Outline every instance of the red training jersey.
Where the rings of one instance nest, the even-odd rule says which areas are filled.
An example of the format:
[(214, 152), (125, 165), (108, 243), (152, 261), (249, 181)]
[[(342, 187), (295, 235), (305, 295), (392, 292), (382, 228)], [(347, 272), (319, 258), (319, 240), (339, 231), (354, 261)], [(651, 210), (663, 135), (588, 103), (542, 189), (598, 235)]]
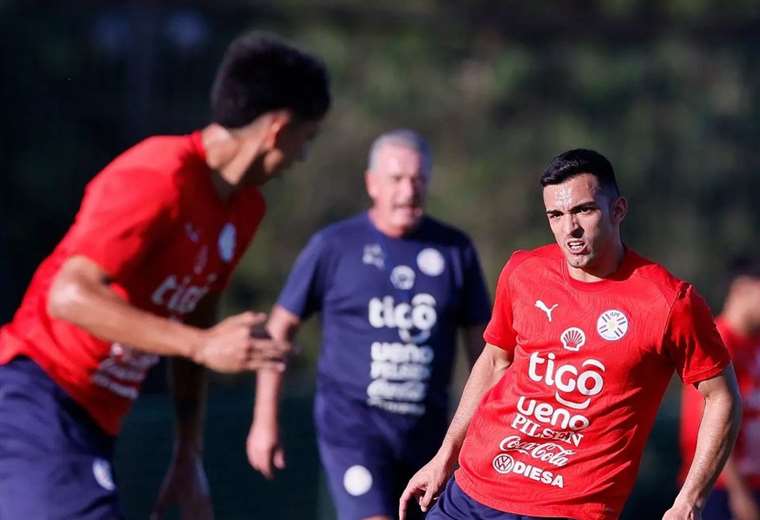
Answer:
[(617, 519), (635, 481), (642, 452), (663, 395), (674, 370), (688, 384), (717, 375), (730, 361), (716, 329), (709, 309), (691, 285), (672, 277), (664, 268), (627, 250), (620, 268), (611, 278), (595, 283), (583, 283), (570, 277), (564, 256), (556, 245), (548, 245), (529, 252), (516, 252), (504, 267), (498, 282), (492, 318), (484, 335), (486, 342), (507, 350), (514, 360), (504, 376), (483, 398), (473, 416), (461, 451), (456, 479), (461, 488), (476, 500), (495, 509), (522, 515), (592, 519)]
[[(738, 471), (746, 480), (749, 486), (756, 490), (760, 490), (760, 335), (749, 337), (743, 336), (731, 330), (727, 322), (719, 317), (716, 322), (720, 334), (734, 361), (734, 366), (742, 398), (743, 410), (741, 427), (733, 455)], [(684, 385), (682, 395), (680, 439), (682, 464), (678, 480), (683, 483), (690, 467), (696, 448), (696, 442), (704, 405), (704, 398), (692, 385)], [(716, 488), (725, 488), (725, 479), (722, 474), (716, 483)]]
[(74, 223), (52, 253), (38, 268), (12, 322), (0, 329), (0, 364), (21, 355), (30, 357), (75, 400), (82, 405), (105, 431), (114, 435), (119, 431), (122, 419), (138, 394), (139, 387), (148, 369), (159, 360), (157, 356), (139, 351), (127, 345), (104, 341), (68, 322), (52, 318), (47, 311), (49, 289), (59, 269), (68, 258), (78, 255), (87, 257), (103, 268), (113, 280), (111, 287), (116, 294), (139, 309), (180, 321), (194, 310), (206, 295), (223, 289), (265, 213), (265, 202), (257, 188), (243, 188), (224, 203), (215, 192), (199, 131), (190, 135), (151, 137), (121, 154), (89, 183)]

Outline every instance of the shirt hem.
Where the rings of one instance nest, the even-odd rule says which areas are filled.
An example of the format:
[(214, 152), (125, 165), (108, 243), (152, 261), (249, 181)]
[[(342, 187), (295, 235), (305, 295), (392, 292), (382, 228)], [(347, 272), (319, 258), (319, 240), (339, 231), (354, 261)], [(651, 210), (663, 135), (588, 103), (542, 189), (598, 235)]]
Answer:
[(495, 498), (484, 495), (476, 490), (477, 486), (468, 476), (464, 475), (461, 469), (455, 473), (455, 480), (464, 493), (473, 499), (488, 507), (507, 513), (529, 516), (557, 517), (570, 519), (597, 520), (616, 520), (619, 516), (619, 512), (614, 512), (597, 514), (584, 510), (580, 511), (576, 508), (569, 508), (561, 506), (542, 506), (533, 504), (528, 506), (510, 503), (509, 506)]

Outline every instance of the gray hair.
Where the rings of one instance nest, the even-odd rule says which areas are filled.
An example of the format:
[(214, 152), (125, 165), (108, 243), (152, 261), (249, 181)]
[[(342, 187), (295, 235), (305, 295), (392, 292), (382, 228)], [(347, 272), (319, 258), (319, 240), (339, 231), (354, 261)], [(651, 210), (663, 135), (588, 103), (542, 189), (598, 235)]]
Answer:
[(396, 129), (384, 133), (377, 137), (373, 142), (370, 148), (368, 163), (368, 170), (373, 171), (376, 166), (378, 154), (382, 147), (389, 144), (398, 145), (414, 150), (422, 156), (422, 173), (429, 179), (432, 167), (432, 159), (430, 147), (427, 141), (418, 132), (408, 129)]

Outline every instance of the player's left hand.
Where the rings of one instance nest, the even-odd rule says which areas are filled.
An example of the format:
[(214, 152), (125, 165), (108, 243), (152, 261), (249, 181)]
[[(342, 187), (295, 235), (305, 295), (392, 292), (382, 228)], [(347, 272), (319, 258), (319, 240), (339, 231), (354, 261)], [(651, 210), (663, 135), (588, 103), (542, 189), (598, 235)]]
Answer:
[(150, 520), (159, 520), (165, 517), (168, 510), (175, 505), (179, 507), (182, 520), (213, 520), (214, 516), (208, 484), (201, 458), (195, 451), (178, 448), (175, 453), (172, 463), (165, 477), (151, 513)]
[(663, 515), (662, 520), (702, 520), (701, 510), (694, 505), (690, 505), (685, 503), (676, 501), (671, 508)]
[(282, 470), (286, 466), (284, 449), (280, 441), (277, 424), (264, 424), (260, 421), (254, 421), (249, 432), (246, 442), (246, 451), (250, 465), (269, 480), (273, 479), (275, 475), (275, 470)]

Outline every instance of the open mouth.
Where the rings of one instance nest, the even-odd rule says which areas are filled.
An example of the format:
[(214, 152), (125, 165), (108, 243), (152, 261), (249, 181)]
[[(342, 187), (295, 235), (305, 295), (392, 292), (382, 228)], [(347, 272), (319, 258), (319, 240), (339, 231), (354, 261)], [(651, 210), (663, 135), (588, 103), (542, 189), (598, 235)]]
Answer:
[(420, 211), (420, 207), (418, 205), (410, 204), (401, 204), (403, 205), (398, 205), (394, 206), (394, 210), (403, 212), (408, 213), (414, 214)]
[(585, 241), (581, 240), (570, 240), (566, 242), (566, 246), (569, 252), (577, 255), (586, 253), (587, 249)]

